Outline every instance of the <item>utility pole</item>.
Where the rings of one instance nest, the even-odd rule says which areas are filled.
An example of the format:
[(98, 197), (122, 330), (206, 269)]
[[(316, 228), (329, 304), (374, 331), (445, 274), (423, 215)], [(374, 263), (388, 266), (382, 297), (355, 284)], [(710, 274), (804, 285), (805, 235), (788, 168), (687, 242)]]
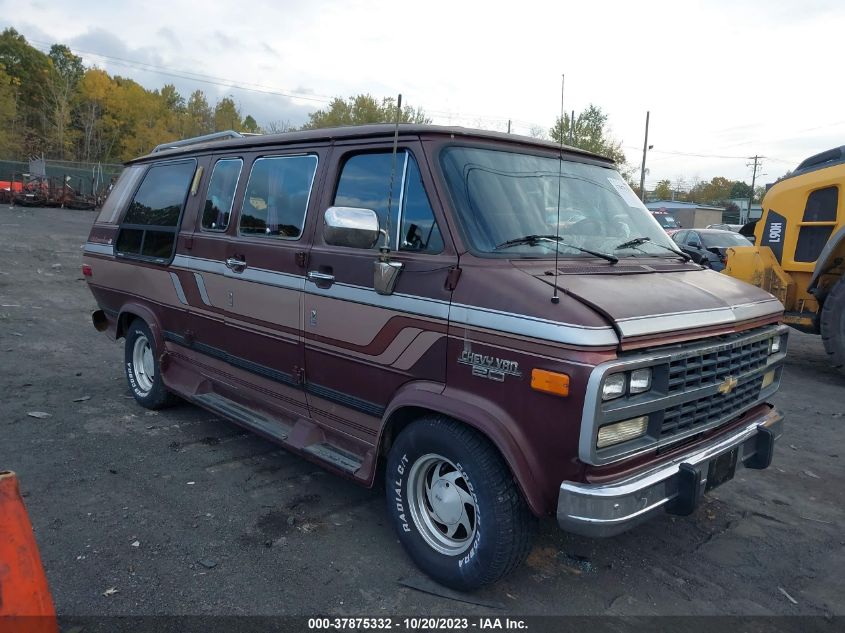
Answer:
[(751, 208), (753, 203), (755, 182), (758, 169), (761, 165), (760, 160), (765, 157), (755, 155), (754, 157), (750, 157), (749, 160), (753, 160), (753, 163), (747, 163), (747, 166), (753, 167), (752, 176), (751, 190), (749, 198), (749, 202), (746, 216), (745, 216), (743, 224), (747, 223), (750, 219)]
[(644, 185), (645, 181), (647, 148), (649, 148), (648, 143), (648, 135), (650, 111), (647, 111), (645, 130), (645, 134), (643, 150), (642, 166), (641, 170), (640, 191), (642, 201), (645, 202), (645, 192)]
[(511, 121), (509, 118), (507, 126), (507, 133), (510, 134), (511, 132)]

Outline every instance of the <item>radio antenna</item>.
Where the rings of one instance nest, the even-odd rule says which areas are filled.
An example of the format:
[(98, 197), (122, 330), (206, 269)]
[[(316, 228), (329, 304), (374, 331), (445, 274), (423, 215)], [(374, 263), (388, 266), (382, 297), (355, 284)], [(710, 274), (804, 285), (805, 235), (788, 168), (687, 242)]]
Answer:
[(392, 215), (392, 196), (394, 185), (396, 170), (396, 161), (398, 148), (399, 125), (401, 120), (402, 96), (400, 93), (397, 100), (395, 127), (391, 163), (391, 171), (389, 183), (389, 187), (387, 209), (387, 218), (385, 238), (384, 243), (380, 250), (383, 260), (388, 257), (390, 250), (391, 217)]
[(564, 118), (564, 86), (565, 74), (561, 75), (561, 100), (559, 134), (559, 162), (558, 185), (557, 208), (557, 214), (555, 232), (555, 255), (553, 295), (550, 301), (554, 304), (558, 304), (560, 300), (558, 294), (558, 271), (560, 240), (560, 215), (561, 193), (562, 168), (563, 140), (564, 128), (563, 130)]

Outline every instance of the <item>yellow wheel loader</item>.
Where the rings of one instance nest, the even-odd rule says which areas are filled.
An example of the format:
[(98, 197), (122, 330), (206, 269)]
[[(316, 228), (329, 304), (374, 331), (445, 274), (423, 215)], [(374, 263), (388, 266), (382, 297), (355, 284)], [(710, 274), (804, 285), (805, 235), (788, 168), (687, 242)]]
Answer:
[(762, 202), (762, 216), (754, 228), (755, 246), (728, 248), (724, 273), (763, 288), (775, 295), (785, 306), (784, 322), (802, 331), (821, 334), (825, 348), (833, 365), (845, 371), (845, 145), (807, 158), (791, 174), (775, 183), (766, 193)]

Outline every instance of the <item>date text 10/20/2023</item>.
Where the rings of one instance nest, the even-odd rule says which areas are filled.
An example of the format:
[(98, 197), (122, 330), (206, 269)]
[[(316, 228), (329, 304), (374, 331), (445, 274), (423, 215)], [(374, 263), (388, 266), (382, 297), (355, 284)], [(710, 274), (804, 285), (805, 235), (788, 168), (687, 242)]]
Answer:
[(485, 617), (471, 618), (457, 617), (453, 618), (431, 617), (396, 618), (386, 617), (343, 617), (339, 618), (308, 618), (308, 630), (389, 630), (406, 631), (427, 630), (523, 630), (527, 628), (527, 624), (523, 619), (504, 617)]

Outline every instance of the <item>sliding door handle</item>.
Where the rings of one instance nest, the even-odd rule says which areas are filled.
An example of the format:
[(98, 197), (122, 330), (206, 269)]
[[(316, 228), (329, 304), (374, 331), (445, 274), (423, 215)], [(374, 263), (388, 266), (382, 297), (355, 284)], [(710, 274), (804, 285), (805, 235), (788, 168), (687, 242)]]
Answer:
[(247, 265), (245, 261), (235, 258), (229, 258), (225, 260), (225, 265), (231, 270), (235, 272), (241, 272), (245, 269)]
[(335, 278), (333, 274), (316, 271), (309, 271), (307, 274), (307, 279), (320, 287), (326, 287), (330, 286), (335, 282)]

